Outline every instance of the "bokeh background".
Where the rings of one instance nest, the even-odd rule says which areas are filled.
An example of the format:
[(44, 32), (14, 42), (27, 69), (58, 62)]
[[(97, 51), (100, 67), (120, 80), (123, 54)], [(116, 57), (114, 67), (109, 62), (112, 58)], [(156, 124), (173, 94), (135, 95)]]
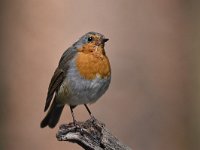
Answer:
[[(0, 128), (0, 150), (20, 150), (24, 149), (35, 150), (66, 149), (81, 150), (82, 148), (74, 144), (63, 142), (58, 142), (55, 137), (58, 126), (52, 130), (48, 128), (40, 129), (39, 124), (45, 114), (43, 111), (48, 85), (54, 71), (63, 52), (81, 36), (89, 31), (97, 31), (107, 36), (110, 40), (106, 45), (106, 51), (112, 66), (112, 81), (109, 90), (99, 101), (90, 107), (93, 114), (107, 126), (120, 140), (136, 150), (195, 150), (200, 149), (200, 64), (199, 60), (200, 50), (200, 2), (196, 0), (151, 0), (147, 1), (141, 0), (103, 0), (99, 1), (89, 0), (17, 0), (0, 0), (0, 7)], [(82, 105), (75, 109), (77, 119), (82, 121), (88, 119), (89, 115)], [(66, 123), (72, 121), (70, 110), (66, 106), (59, 124)]]

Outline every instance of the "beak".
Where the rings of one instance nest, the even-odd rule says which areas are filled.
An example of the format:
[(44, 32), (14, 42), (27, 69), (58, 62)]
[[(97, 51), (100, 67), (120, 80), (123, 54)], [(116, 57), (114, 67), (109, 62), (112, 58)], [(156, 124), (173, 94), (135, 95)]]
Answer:
[(102, 43), (104, 43), (108, 41), (109, 39), (108, 38), (104, 38), (102, 41)]

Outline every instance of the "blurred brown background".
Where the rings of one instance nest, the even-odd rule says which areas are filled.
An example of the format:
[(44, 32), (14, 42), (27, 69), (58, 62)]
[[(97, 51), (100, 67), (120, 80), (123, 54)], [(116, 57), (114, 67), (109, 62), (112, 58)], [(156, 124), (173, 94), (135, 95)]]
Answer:
[[(103, 121), (112, 132), (116, 136), (129, 146), (136, 150), (195, 150), (200, 149), (200, 77), (200, 64), (199, 60), (200, 36), (200, 5), (198, 1), (170, 0), (152, 0), (148, 1), (138, 0), (126, 0), (122, 1), (110, 0), (103, 0), (99, 1), (89, 0), (50, 0), (46, 1), (32, 0), (1, 0), (0, 5), (0, 94), (1, 99), (0, 108), (0, 149), (15, 150), (27, 149), (32, 150), (69, 149), (78, 150), (82, 149), (78, 145), (62, 142), (58, 142), (55, 137), (58, 127), (52, 130), (48, 128), (40, 129), (39, 125), (41, 120), (45, 115), (43, 111), (48, 85), (52, 75), (63, 52), (81, 36), (89, 31), (96, 31), (105, 34), (110, 40), (106, 45), (106, 50), (112, 66), (112, 83), (107, 93), (96, 103), (90, 107), (92, 112), (99, 120)], [(77, 120), (85, 120), (90, 117), (82, 105), (75, 109)], [(59, 124), (72, 121), (69, 108), (66, 107)]]

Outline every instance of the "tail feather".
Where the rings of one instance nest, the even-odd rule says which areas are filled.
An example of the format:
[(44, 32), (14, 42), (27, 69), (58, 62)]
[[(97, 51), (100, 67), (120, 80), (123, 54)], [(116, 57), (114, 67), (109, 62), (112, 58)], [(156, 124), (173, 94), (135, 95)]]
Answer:
[(54, 128), (58, 122), (60, 118), (62, 111), (64, 107), (64, 105), (58, 105), (58, 104), (54, 99), (54, 101), (51, 106), (47, 114), (43, 120), (42, 121), (40, 125), (41, 128), (43, 128), (47, 126), (51, 127), (49, 128)]

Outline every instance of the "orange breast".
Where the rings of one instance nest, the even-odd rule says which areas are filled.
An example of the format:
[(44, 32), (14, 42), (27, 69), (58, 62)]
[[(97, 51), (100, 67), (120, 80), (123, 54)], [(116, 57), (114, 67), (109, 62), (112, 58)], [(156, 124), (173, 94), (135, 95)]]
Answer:
[(87, 53), (79, 52), (76, 60), (76, 64), (77, 68), (82, 76), (86, 79), (93, 79), (98, 75), (102, 78), (104, 78), (110, 76), (111, 71), (110, 68), (110, 64), (108, 59), (107, 56), (104, 55), (99, 53), (100, 54), (91, 53)]

